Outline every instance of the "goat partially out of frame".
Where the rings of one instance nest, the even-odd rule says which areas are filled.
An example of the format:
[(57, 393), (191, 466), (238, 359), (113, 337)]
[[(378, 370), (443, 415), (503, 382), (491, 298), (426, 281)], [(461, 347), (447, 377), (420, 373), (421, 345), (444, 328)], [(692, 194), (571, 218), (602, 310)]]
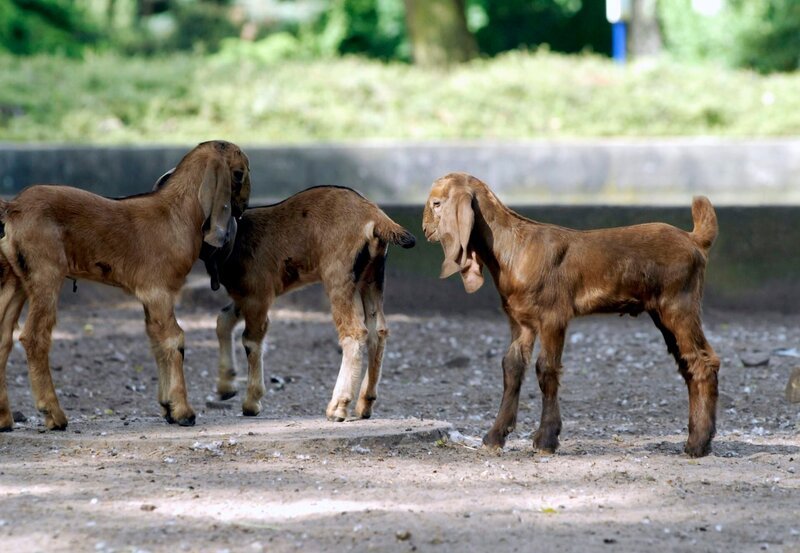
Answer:
[(442, 242), (445, 257), (441, 278), (460, 272), (467, 292), (475, 292), (483, 283), (482, 269), (485, 264), (493, 278), (511, 327), (512, 342), (503, 360), (504, 393), (495, 423), (482, 441), (490, 448), (503, 448), (507, 435), (515, 429), (521, 383), (528, 366), (536, 336), (540, 338), (541, 350), (536, 363), (536, 373), (543, 396), (541, 422), (533, 437), (534, 448), (551, 453), (556, 450), (562, 425), (557, 394), (566, 328), (571, 318), (592, 313), (649, 314), (666, 341), (668, 351), (673, 355), (689, 391), (689, 435), (684, 452), (693, 457), (708, 455), (715, 430), (719, 360), (703, 334), (701, 319), (701, 297), (708, 252), (718, 233), (716, 215), (707, 197), (695, 197), (692, 206), (694, 230), (689, 233), (661, 222), (601, 230), (579, 231), (528, 220), (507, 208), (483, 182), (467, 174), (453, 172), (435, 181), (424, 209), (423, 229), (428, 240)]
[(30, 309), (20, 339), (27, 353), (30, 380), (36, 407), (44, 415), (47, 428), (61, 430), (67, 426), (67, 419), (58, 402), (50, 372), (49, 353), (59, 291), (64, 278), (86, 279), (116, 286), (137, 297), (143, 304), (147, 331), (158, 368), (158, 399), (167, 420), (182, 425), (194, 425), (195, 415), (188, 402), (183, 371), (184, 335), (174, 316), (174, 301), (204, 243), (216, 248), (224, 246), (229, 237), (229, 219), (242, 215), (250, 195), (249, 161), (240, 149), (232, 143), (217, 141), (199, 144), (181, 160), (171, 177), (169, 185), (150, 193), (114, 200), (66, 186), (38, 185), (25, 189), (12, 200), (0, 202), (0, 227), (4, 234), (0, 242), (0, 426), (0, 430), (12, 430), (13, 423), (6, 388), (6, 365), (12, 345), (12, 333), (26, 299)]
[[(358, 396), (356, 416), (369, 419), (376, 398), (386, 337), (388, 333), (383, 311), (384, 275), (388, 243), (410, 248), (415, 244), (414, 236), (392, 220), (377, 206), (350, 188), (323, 186), (305, 190), (277, 204), (247, 210), (239, 222), (235, 241), (230, 252), (220, 250), (203, 258), (214, 282), (215, 270), (234, 303), (223, 308), (217, 319), (217, 334), (220, 346), (218, 393), (223, 400), (236, 395), (234, 379), (236, 370), (233, 348), (233, 329), (242, 318), (246, 322), (242, 340), (248, 363), (248, 384), (242, 412), (251, 417), (259, 414), (264, 393), (263, 360), (264, 341), (268, 326), (268, 310), (276, 297), (308, 284), (321, 281), (328, 296), (343, 355), (339, 374), (326, 414), (330, 420), (341, 421), (347, 418), (354, 399)], [(369, 369), (362, 385), (362, 358), (366, 348)]]

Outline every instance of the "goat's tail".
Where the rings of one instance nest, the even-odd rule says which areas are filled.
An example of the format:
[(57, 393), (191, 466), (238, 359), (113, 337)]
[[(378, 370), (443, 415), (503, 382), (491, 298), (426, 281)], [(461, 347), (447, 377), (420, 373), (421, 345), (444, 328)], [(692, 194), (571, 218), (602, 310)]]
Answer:
[(416, 240), (415, 236), (403, 227), (395, 222), (380, 210), (380, 215), (376, 221), (374, 227), (374, 236), (388, 243), (395, 244), (407, 249), (414, 247)]
[(707, 252), (714, 242), (718, 234), (718, 225), (716, 213), (711, 203), (707, 197), (703, 196), (694, 196), (692, 206), (692, 215), (694, 226), (692, 236), (699, 246)]

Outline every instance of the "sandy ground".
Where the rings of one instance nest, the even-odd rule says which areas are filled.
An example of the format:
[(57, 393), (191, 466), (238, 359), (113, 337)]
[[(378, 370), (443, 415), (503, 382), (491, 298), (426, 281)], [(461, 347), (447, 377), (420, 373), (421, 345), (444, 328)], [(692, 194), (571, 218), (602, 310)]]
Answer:
[[(323, 415), (340, 364), (336, 338), (327, 313), (280, 309), (273, 312), (266, 361), (269, 391), (260, 418), (241, 418), (237, 397), (223, 405), (213, 401), (216, 346), (211, 309), (182, 309), (180, 319), (187, 332), (186, 370), (191, 402), (200, 415), (194, 428), (170, 427), (157, 416), (155, 367), (148, 349), (139, 306), (89, 307), (72, 305), (61, 310), (52, 353), (55, 381), (70, 424), (64, 433), (45, 432), (33, 408), (22, 351), (16, 346), (8, 370), (11, 405), (28, 419), (0, 438), (0, 542), (2, 551), (560, 551), (800, 551), (800, 406), (783, 399), (786, 384), (800, 348), (800, 317), (712, 312), (705, 317), (708, 337), (722, 359), (719, 429), (712, 456), (693, 461), (682, 454), (687, 410), (686, 390), (658, 333), (647, 318), (588, 318), (572, 323), (565, 352), (561, 406), (564, 425), (561, 450), (553, 457), (533, 453), (529, 438), (539, 416), (540, 396), (534, 377), (525, 381), (518, 428), (502, 456), (474, 447), (495, 416), (502, 389), (500, 362), (509, 332), (500, 314), (463, 317), (393, 315), (379, 402), (372, 420), (329, 424)], [(766, 365), (745, 368), (743, 360)]]

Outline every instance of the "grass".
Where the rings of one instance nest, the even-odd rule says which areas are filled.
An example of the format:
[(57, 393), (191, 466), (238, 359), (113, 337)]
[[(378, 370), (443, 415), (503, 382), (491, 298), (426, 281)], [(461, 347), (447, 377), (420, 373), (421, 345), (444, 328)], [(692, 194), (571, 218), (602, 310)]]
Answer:
[(205, 58), (180, 55), (154, 59), (124, 58), (112, 54), (92, 55), (81, 61), (45, 56), (29, 58), (0, 57), (0, 141), (111, 144), (152, 142), (185, 144), (214, 136), (248, 144), (377, 139), (510, 139), (626, 136), (630, 137), (692, 135), (745, 137), (800, 135), (800, 74), (779, 74), (768, 76), (707, 66), (685, 66), (666, 61), (620, 66), (594, 55), (568, 56), (541, 51), (536, 53), (512, 52), (490, 60), (478, 60), (448, 71), (426, 70), (399, 63), (387, 64), (358, 58), (266, 64), (249, 59)]

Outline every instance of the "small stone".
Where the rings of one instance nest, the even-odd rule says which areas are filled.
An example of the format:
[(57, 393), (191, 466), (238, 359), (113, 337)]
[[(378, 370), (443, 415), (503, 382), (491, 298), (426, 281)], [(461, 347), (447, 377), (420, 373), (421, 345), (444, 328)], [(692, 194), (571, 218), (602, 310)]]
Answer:
[(444, 363), (444, 366), (450, 368), (463, 368), (468, 366), (471, 358), (464, 356), (457, 356), (450, 359)]
[(233, 403), (229, 402), (214, 400), (207, 400), (205, 404), (207, 408), (211, 409), (230, 410), (233, 408)]
[(405, 541), (409, 540), (411, 536), (411, 532), (407, 530), (401, 530), (396, 532), (396, 538), (400, 541)]
[(140, 510), (150, 512), (154, 511), (157, 507), (155, 505), (149, 504), (143, 504), (140, 506)]
[(24, 423), (28, 421), (28, 418), (20, 411), (14, 411), (12, 414), (13, 421), (17, 423)]
[(752, 351), (740, 352), (739, 357), (744, 367), (754, 367), (767, 366), (769, 363), (769, 352)]

